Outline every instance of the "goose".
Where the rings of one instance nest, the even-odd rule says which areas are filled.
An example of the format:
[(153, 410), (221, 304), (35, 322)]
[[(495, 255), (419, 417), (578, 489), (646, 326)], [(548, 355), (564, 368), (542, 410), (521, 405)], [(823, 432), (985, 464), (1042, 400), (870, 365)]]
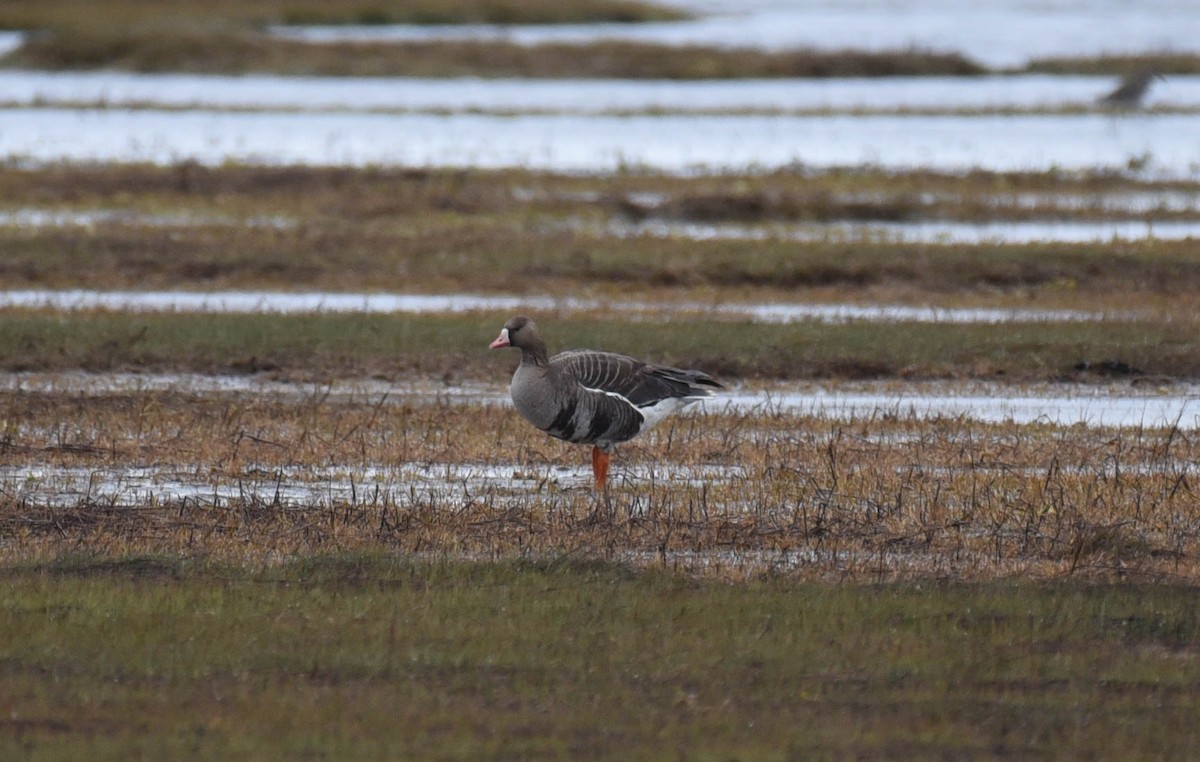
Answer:
[(688, 405), (712, 396), (722, 385), (703, 372), (650, 364), (621, 354), (590, 350), (568, 350), (550, 357), (545, 342), (534, 320), (520, 315), (507, 321), (489, 349), (512, 347), (521, 350), (521, 360), (513, 376), (510, 391), (516, 410), (538, 429), (567, 442), (592, 445), (592, 465), (596, 490), (605, 491), (611, 451), (615, 445), (629, 440)]

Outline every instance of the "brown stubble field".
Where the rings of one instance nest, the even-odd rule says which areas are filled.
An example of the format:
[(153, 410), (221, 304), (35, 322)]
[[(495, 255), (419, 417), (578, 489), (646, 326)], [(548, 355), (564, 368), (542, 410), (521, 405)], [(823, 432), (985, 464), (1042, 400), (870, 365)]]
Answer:
[(10, 561), (46, 560), (74, 552), (200, 558), (253, 567), (299, 556), (350, 552), (393, 553), (434, 558), (603, 560), (732, 580), (775, 574), (820, 581), (1063, 579), (1195, 582), (1200, 516), (1195, 490), (1197, 446), (1191, 433), (1169, 428), (1119, 431), (1077, 426), (986, 424), (958, 418), (926, 421), (888, 413), (847, 420), (817, 419), (783, 410), (721, 411), (717, 401), (709, 412), (682, 417), (619, 451), (611, 491), (596, 495), (583, 466), (587, 451), (549, 440), (501, 406), (366, 394), (260, 396), (145, 391), (77, 396), (10, 391), (3, 395), (5, 479), (0, 520)]

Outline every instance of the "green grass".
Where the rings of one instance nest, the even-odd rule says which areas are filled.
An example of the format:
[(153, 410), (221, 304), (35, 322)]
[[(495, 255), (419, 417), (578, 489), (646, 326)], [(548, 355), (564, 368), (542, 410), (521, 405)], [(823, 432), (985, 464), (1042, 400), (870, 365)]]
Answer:
[(769, 759), (872, 757), (1073, 758), (1185, 758), (1198, 739), (1200, 595), (1194, 588), (1030, 584), (826, 586), (767, 579), (737, 586), (572, 562), (471, 564), (374, 557), (319, 557), (255, 571), (153, 559), (78, 558), (4, 569), (5, 599), (0, 605), (0, 750), (7, 758), (154, 757), (480, 758)]
[[(747, 377), (782, 378), (830, 377), (1001, 378), (1019, 381), (1058, 379), (1074, 376), (1076, 363), (1119, 360), (1136, 369), (1133, 373), (1178, 378), (1200, 378), (1200, 340), (1193, 323), (1085, 322), (983, 325), (965, 324), (877, 323), (824, 324), (815, 322), (778, 325), (707, 321), (699, 318), (664, 323), (576, 317), (543, 320), (552, 350), (580, 347), (602, 348), (669, 363), (703, 368), (728, 380)], [(459, 315), (236, 315), (73, 313), (49, 315), (36, 312), (9, 311), (0, 334), (0, 367), (10, 370), (121, 370), (227, 372), (274, 370), (288, 375), (338, 377), (417, 372), (455, 378), (505, 378), (516, 358), (511, 353), (489, 352), (486, 347), (508, 315), (499, 313)]]

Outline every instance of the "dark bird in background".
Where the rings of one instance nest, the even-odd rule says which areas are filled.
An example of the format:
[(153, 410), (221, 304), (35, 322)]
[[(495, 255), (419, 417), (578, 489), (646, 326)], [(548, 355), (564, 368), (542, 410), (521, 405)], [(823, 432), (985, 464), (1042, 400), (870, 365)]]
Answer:
[(1142, 69), (1123, 78), (1118, 86), (1113, 91), (1097, 100), (1100, 105), (1119, 108), (1136, 108), (1140, 106), (1154, 79), (1164, 79), (1161, 75), (1149, 69)]
[(489, 348), (513, 347), (521, 350), (521, 361), (512, 378), (510, 393), (517, 411), (540, 430), (567, 442), (592, 445), (593, 474), (597, 490), (605, 489), (611, 450), (615, 445), (630, 440), (669, 415), (693, 403), (709, 397), (723, 386), (703, 372), (647, 363), (619, 354), (590, 350), (569, 350), (550, 357), (536, 323), (521, 315), (508, 320)]

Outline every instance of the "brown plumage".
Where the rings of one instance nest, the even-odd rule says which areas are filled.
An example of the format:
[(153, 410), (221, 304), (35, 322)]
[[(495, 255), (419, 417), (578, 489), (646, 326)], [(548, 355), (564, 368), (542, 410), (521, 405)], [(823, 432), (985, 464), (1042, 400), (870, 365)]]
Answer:
[(518, 412), (542, 431), (568, 442), (593, 445), (593, 470), (597, 489), (605, 489), (610, 452), (615, 445), (633, 438), (670, 414), (692, 403), (711, 396), (714, 390), (725, 388), (703, 372), (646, 363), (620, 354), (588, 350), (570, 350), (550, 357), (537, 325), (527, 317), (519, 316), (507, 321), (491, 349), (511, 346), (521, 350), (521, 361), (514, 374), (510, 388), (512, 399)]

